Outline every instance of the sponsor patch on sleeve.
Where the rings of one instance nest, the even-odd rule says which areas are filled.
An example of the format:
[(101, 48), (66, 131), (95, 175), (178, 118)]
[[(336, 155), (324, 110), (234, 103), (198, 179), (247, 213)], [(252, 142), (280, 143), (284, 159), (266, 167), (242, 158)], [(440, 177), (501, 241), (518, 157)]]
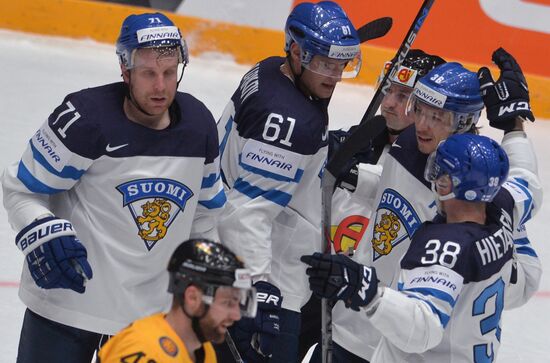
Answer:
[(271, 145), (260, 142), (256, 140), (248, 140), (244, 146), (242, 151), (241, 160), (242, 164), (246, 165), (253, 168), (259, 169), (271, 174), (294, 180), (297, 176), (302, 155), (294, 152)]
[(61, 172), (62, 170), (67, 164), (71, 157), (71, 152), (59, 139), (46, 123), (32, 136), (31, 142), (33, 146), (56, 171)]
[(452, 270), (439, 265), (432, 265), (428, 267), (419, 267), (412, 270), (406, 270), (403, 274), (403, 290), (427, 289), (440, 291), (449, 295), (450, 295), (455, 302), (462, 288), (463, 284), (463, 276)]

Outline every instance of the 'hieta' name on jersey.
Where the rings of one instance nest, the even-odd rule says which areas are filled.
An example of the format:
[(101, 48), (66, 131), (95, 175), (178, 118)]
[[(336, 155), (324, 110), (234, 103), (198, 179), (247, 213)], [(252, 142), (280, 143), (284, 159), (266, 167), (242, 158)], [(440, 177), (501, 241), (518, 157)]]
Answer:
[(513, 248), (514, 242), (512, 232), (512, 221), (510, 216), (505, 210), (501, 210), (502, 214), (500, 220), (502, 227), (492, 235), (475, 242), (477, 248), (482, 260), (484, 266), (501, 258), (506, 255), (507, 252)]
[(258, 79), (259, 73), (259, 64), (258, 64), (249, 71), (246, 73), (242, 80), (240, 87), (241, 99), (241, 104), (251, 95), (259, 90), (259, 83)]

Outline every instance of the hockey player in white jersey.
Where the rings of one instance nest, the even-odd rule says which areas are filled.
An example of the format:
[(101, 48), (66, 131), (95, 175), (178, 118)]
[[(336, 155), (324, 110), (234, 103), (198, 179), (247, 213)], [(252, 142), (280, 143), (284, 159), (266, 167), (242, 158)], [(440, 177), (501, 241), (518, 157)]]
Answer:
[[(350, 248), (357, 249), (360, 241), (368, 226), (369, 219), (374, 208), (373, 201), (376, 189), (372, 187), (372, 180), (379, 180), (383, 163), (391, 145), (402, 131), (414, 122), (413, 115), (406, 115), (407, 102), (416, 82), (436, 66), (445, 63), (441, 57), (429, 54), (419, 49), (411, 49), (395, 74), (390, 80), (391, 84), (381, 103), (381, 113), (386, 120), (387, 127), (368, 144), (354, 158), (351, 169), (341, 176), (340, 187), (336, 188), (333, 195), (332, 208), (333, 233), (332, 238), (334, 251), (346, 253)], [(333, 308), (333, 361), (338, 362), (365, 362), (361, 357), (364, 345), (359, 333), (349, 329), (361, 324), (349, 324), (348, 319), (358, 319), (355, 315), (345, 318), (353, 313), (339, 303)], [(302, 335), (313, 336), (308, 342), (320, 342), (320, 322), (321, 318), (320, 301), (313, 295), (310, 302), (301, 310), (303, 315), (318, 321), (315, 333), (312, 328), (307, 331), (302, 331)], [(332, 143), (335, 139), (340, 142), (353, 131), (353, 127), (349, 132), (331, 131), (329, 148), (337, 149), (339, 143)], [(381, 71), (380, 80), (384, 76), (392, 62), (386, 62)], [(320, 354), (320, 346), (313, 356)], [(336, 134), (338, 139), (332, 136)], [(306, 341), (306, 337), (300, 339)]]
[(304, 265), (299, 261), (301, 255), (321, 250), (321, 200), (320, 177), (326, 160), (327, 150), (328, 120), (327, 105), (336, 85), (343, 77), (354, 77), (360, 69), (360, 50), (357, 32), (341, 7), (329, 0), (317, 3), (302, 3), (296, 6), (288, 17), (285, 29), (287, 58), (272, 57), (259, 62), (244, 77), (225, 110), (218, 124), (221, 147), (221, 163), (228, 201), (224, 213), (219, 221), (220, 239), (245, 260), (251, 271), (258, 294), (258, 313), (255, 320), (243, 319), (235, 325), (232, 334), (244, 359), (250, 362), (266, 361), (290, 363), (297, 360), (298, 335), (300, 327), (300, 309), (310, 297)]
[(496, 359), (501, 337), (501, 314), (507, 303), (507, 290), (512, 283), (509, 279), (513, 272), (514, 231), (531, 217), (533, 196), (529, 188), (517, 179), (506, 180), (509, 170), (508, 156), (495, 140), (472, 134), (456, 134), (442, 142), (428, 160), (425, 171), (425, 179), (431, 183), (438, 205), (438, 214), (432, 222), (425, 222), (416, 230), (409, 248), (402, 260), (397, 286), (393, 289), (379, 285), (376, 268), (361, 265), (342, 255), (322, 255), (304, 256), (302, 260), (312, 266), (307, 271), (313, 291), (321, 296), (343, 300), (347, 307), (367, 315), (372, 324), (383, 336), (375, 351), (371, 362), (492, 362)]
[(215, 121), (204, 104), (188, 94), (177, 92), (177, 87), (188, 61), (187, 48), (178, 28), (163, 13), (129, 15), (123, 22), (116, 49), (124, 82), (114, 83), (69, 94), (32, 137), (20, 161), (7, 168), (2, 177), (4, 203), (11, 224), (17, 232), (16, 244), (23, 252), (26, 260), (21, 279), (20, 297), (27, 306), (19, 345), (18, 362), (90, 362), (104, 335), (112, 335), (134, 320), (170, 308), (171, 296), (165, 289), (168, 279), (165, 267), (172, 253), (182, 239), (197, 235), (217, 239), (215, 217), (223, 207), (225, 199), (219, 171), (218, 142)]
[[(396, 275), (400, 260), (408, 249), (410, 237), (423, 221), (430, 220), (435, 216), (436, 206), (429, 183), (424, 180), (423, 173), (428, 154), (434, 150), (439, 142), (454, 133), (466, 132), (474, 125), (483, 106), (476, 75), (455, 63), (438, 66), (430, 76), (435, 79), (424, 77), (417, 85), (420, 95), (432, 95), (427, 88), (432, 88), (444, 93), (446, 107), (458, 113), (453, 123), (447, 126), (436, 121), (440, 119), (436, 112), (415, 114), (415, 125), (407, 128), (393, 145), (385, 161), (381, 178), (373, 187), (378, 187), (376, 198), (376, 211), (354, 257), (360, 263), (376, 267), (381, 284), (396, 287)], [(529, 109), (516, 112), (499, 116), (495, 113), (488, 113), (491, 125), (505, 130), (503, 145), (512, 156), (512, 166), (519, 162), (525, 175), (518, 175), (522, 182), (529, 181), (538, 194), (538, 181), (532, 176), (537, 174), (536, 158), (523, 132), (514, 132), (516, 115), (534, 119)], [(492, 58), (501, 70), (501, 77), (496, 84), (501, 88), (506, 83), (511, 95), (508, 99), (500, 100), (495, 93), (497, 88), (489, 82), (484, 82), (486, 92), (485, 101), (488, 110), (519, 101), (529, 103), (528, 92), (520, 85), (525, 82), (520, 68), (510, 55), (502, 50), (496, 50)], [(537, 289), (541, 272), (540, 264), (524, 233), (524, 227), (515, 232), (518, 281), (515, 286), (520, 291), (518, 304), (524, 303)], [(367, 319), (354, 317), (348, 314), (342, 316), (341, 326), (346, 326), (347, 340), (355, 342), (354, 346), (362, 349), (355, 354), (366, 360), (370, 360), (380, 336)], [(423, 112), (422, 104), (416, 103)], [(466, 104), (468, 108), (459, 106)]]

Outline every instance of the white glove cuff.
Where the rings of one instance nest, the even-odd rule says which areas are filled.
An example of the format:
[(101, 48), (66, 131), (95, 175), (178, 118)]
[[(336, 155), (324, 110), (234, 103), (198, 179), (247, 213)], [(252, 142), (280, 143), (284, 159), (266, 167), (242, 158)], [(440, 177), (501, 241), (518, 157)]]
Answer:
[(27, 231), (16, 240), (17, 247), (26, 255), (44, 243), (58, 237), (69, 236), (75, 236), (76, 233), (72, 225), (69, 221), (62, 219), (53, 219), (46, 222), (37, 224), (32, 228)]

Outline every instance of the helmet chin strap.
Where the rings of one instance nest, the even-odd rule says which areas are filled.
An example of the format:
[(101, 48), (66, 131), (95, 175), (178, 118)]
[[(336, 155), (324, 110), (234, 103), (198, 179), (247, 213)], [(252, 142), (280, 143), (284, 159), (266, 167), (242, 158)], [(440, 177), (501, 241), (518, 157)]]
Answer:
[(449, 194), (442, 196), (438, 193), (435, 182), (431, 182), (431, 189), (433, 193), (437, 208), (438, 212), (442, 215), (445, 216), (446, 214), (444, 210), (441, 202), (444, 201), (452, 199), (456, 197), (454, 193), (455, 192), (450, 192)]
[(191, 321), (193, 331), (201, 344), (205, 343), (207, 340), (204, 335), (204, 333), (200, 325), (200, 320), (204, 318), (208, 312), (209, 308), (209, 304), (205, 304), (205, 309), (203, 313), (199, 316), (194, 316), (190, 314), (186, 311), (185, 306), (183, 299), (183, 295), (181, 293), (177, 298), (180, 305), (182, 311)]

